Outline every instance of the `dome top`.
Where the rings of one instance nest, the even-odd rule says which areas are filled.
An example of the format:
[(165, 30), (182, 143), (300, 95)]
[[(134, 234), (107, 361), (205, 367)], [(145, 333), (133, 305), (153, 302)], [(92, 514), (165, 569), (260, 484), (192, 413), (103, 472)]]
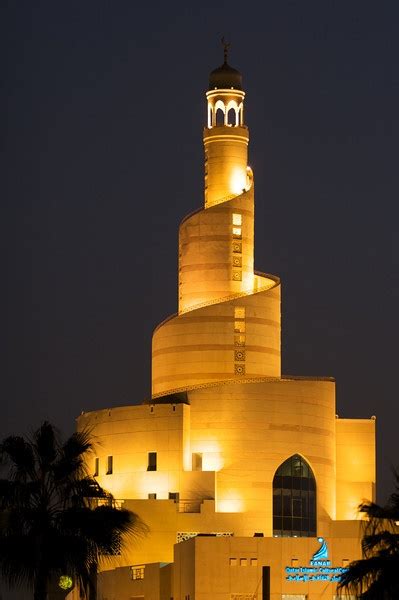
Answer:
[(226, 60), (222, 65), (211, 72), (209, 78), (209, 90), (216, 89), (232, 89), (242, 90), (242, 77), (241, 73), (237, 70), (228, 65)]

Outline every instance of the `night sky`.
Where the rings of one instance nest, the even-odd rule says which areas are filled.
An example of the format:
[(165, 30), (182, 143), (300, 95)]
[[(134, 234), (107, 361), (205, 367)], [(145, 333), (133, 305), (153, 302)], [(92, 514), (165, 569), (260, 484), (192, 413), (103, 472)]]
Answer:
[(151, 330), (177, 308), (177, 238), (180, 219), (203, 204), (203, 155), (202, 140), (208, 72), (223, 63), (222, 34), (232, 41), (229, 63), (243, 73), (246, 102), (246, 121), (250, 128), (250, 163), (255, 173), (256, 213), (255, 268), (281, 276), (283, 288), (283, 373), (337, 377), (337, 413), (342, 417), (377, 417), (379, 500), (383, 501), (393, 486), (392, 467), (398, 466), (398, 361), (399, 239), (398, 235), (399, 147), (399, 2), (386, 0), (224, 2), (52, 1), (3, 2), (1, 20), (5, 45), (2, 93), (2, 157), (0, 238), (2, 246), (1, 343), (2, 356), (0, 436), (30, 431), (48, 418), (67, 435), (74, 430), (74, 419), (81, 411), (141, 402), (149, 397)]

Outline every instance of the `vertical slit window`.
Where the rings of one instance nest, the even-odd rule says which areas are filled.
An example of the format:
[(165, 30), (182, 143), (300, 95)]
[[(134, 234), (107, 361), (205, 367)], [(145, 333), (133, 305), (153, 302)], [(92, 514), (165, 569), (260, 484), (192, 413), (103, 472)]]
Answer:
[(94, 471), (93, 476), (95, 477), (99, 475), (99, 459), (100, 458), (96, 457), (94, 463)]
[(107, 459), (107, 470), (106, 475), (114, 473), (113, 472), (113, 456), (108, 456)]
[(156, 471), (157, 469), (157, 453), (155, 452), (149, 452), (148, 455), (148, 460), (147, 471)]

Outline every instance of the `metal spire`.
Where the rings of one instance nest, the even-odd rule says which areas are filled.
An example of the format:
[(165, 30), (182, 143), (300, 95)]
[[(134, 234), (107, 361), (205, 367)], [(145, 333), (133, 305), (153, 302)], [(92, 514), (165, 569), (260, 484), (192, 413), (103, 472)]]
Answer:
[(221, 40), (224, 50), (224, 64), (228, 64), (227, 63), (228, 52), (231, 45), (230, 42), (227, 42), (224, 36), (223, 36)]

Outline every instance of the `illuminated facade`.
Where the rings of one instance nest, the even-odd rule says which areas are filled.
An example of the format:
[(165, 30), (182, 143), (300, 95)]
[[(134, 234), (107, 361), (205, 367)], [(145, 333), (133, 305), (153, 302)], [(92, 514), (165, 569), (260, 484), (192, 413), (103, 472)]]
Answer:
[(205, 206), (181, 221), (179, 232), (179, 311), (154, 330), (152, 349), (152, 400), (148, 403), (83, 413), (78, 419), (78, 428), (92, 427), (98, 451), (92, 467), (99, 483), (143, 519), (151, 531), (145, 539), (130, 545), (126, 556), (106, 565), (99, 579), (99, 600), (157, 599), (162, 600), (234, 600), (296, 598), (333, 599), (336, 579), (348, 562), (360, 557), (358, 506), (363, 499), (374, 499), (375, 473), (375, 419), (337, 419), (335, 405), (335, 384), (332, 378), (288, 377), (281, 374), (281, 318), (279, 277), (254, 271), (254, 178), (247, 159), (249, 135), (244, 116), (245, 95), (240, 74), (225, 63), (211, 73), (207, 98), (207, 125), (204, 130), (205, 166)]

